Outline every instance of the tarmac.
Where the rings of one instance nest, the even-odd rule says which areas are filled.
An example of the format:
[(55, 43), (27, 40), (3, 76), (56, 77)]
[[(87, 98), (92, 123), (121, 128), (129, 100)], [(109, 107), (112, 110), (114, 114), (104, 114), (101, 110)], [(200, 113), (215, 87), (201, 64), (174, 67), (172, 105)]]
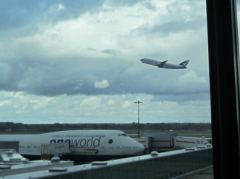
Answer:
[(202, 169), (201, 169), (188, 173), (182, 175), (177, 177), (171, 178), (174, 179), (214, 179), (213, 172), (213, 166), (208, 166), (210, 167), (206, 167)]

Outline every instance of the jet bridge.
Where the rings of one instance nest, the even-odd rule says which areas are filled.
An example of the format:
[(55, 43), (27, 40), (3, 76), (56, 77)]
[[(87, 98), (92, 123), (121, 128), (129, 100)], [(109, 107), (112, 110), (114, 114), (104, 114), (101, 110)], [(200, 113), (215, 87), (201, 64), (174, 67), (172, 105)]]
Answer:
[(19, 141), (0, 141), (0, 149), (14, 149), (17, 153), (19, 150)]

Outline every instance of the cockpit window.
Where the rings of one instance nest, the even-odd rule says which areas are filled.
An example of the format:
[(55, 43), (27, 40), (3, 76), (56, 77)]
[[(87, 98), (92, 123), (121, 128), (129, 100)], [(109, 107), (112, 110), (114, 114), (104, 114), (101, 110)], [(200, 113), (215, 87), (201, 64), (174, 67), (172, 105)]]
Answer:
[(113, 143), (113, 140), (111, 139), (109, 139), (108, 143), (111, 144)]
[(119, 136), (128, 136), (124, 133), (120, 133), (122, 134), (119, 134)]

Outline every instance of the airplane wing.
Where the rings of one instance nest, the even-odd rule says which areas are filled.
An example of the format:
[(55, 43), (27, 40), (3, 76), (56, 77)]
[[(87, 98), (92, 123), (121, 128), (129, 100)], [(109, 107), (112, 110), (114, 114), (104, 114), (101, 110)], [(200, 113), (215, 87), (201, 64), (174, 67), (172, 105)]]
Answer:
[(159, 67), (163, 67), (164, 65), (168, 60), (162, 62), (150, 59), (146, 58), (140, 60), (142, 61), (140, 62), (145, 63), (151, 65), (158, 66)]
[(160, 62), (159, 63), (158, 67), (162, 67), (166, 64), (168, 60), (164, 60), (166, 61)]

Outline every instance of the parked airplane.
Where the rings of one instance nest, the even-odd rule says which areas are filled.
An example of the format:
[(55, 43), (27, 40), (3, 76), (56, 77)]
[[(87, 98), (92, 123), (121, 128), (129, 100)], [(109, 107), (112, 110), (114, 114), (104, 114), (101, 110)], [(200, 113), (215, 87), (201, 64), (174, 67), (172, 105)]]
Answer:
[(19, 153), (25, 156), (32, 157), (30, 156), (36, 157), (41, 155), (41, 148), (42, 144), (67, 143), (71, 147), (71, 152), (69, 155), (77, 157), (82, 155), (87, 156), (125, 156), (136, 155), (142, 153), (145, 149), (143, 145), (132, 138), (128, 136), (123, 132), (118, 130), (71, 130), (67, 131), (62, 131), (52, 132), (40, 134), (29, 134), (7, 135), (0, 135), (0, 141), (19, 141)]
[(170, 64), (166, 62), (169, 60), (161, 61), (163, 62), (154, 60), (152, 59), (144, 58), (140, 60), (142, 63), (146, 63), (147, 64), (156, 66), (160, 68), (176, 69), (186, 69), (187, 65), (189, 62), (189, 60), (184, 61), (179, 64)]

